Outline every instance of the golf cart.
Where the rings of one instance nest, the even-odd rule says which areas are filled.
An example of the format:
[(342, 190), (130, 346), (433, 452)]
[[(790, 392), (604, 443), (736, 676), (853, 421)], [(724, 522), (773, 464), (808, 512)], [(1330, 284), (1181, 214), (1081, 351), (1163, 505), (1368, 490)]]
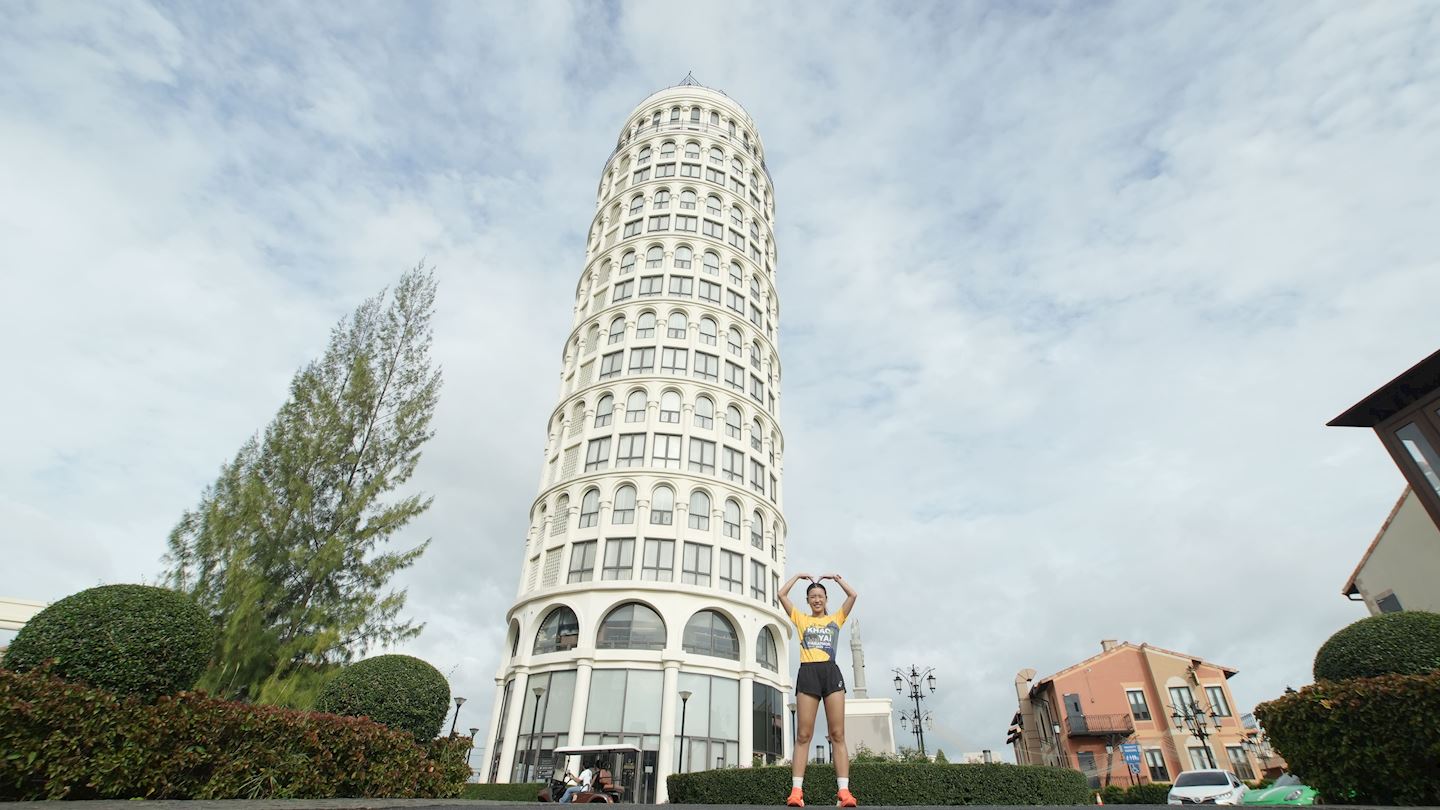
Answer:
[(542, 802), (558, 802), (567, 787), (575, 783), (566, 781), (566, 773), (577, 774), (587, 766), (595, 768), (597, 773), (589, 791), (575, 793), (571, 800), (576, 803), (601, 803), (632, 802), (636, 800), (634, 793), (641, 749), (633, 745), (585, 745), (560, 747), (554, 750), (548, 782), (536, 798)]

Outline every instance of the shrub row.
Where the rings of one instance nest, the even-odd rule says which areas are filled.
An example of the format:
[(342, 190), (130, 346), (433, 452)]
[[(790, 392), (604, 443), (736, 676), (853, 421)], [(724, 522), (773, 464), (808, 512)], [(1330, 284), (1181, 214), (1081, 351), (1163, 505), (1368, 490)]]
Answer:
[(535, 802), (539, 791), (544, 787), (544, 783), (512, 783), (478, 784), (473, 783), (465, 785), (460, 798), (468, 800), (485, 800), (507, 802)]
[(0, 669), (0, 800), (77, 799), (188, 799), (372, 797), (450, 798), (458, 795), (469, 772), (463, 760), (469, 739), (457, 738), (418, 743), (412, 735), (367, 720), (222, 701), (197, 693), (182, 693), (149, 702), (62, 680), (43, 670), (21, 673)]
[(1332, 635), (1318, 651), (1313, 664), (1313, 673), (1316, 680), (1342, 680), (1391, 674), (1415, 675), (1428, 673), (1440, 669), (1440, 614), (1422, 611), (1403, 611), (1372, 616), (1356, 621)]
[(1440, 805), (1440, 711), (1440, 670), (1423, 675), (1393, 675), (1337, 681), (1322, 681), (1257, 707), (1256, 714), (1272, 743), (1288, 763), (1292, 773), (1319, 792), (1327, 803), (1398, 805)]
[[(1063, 768), (1036, 766), (910, 763), (851, 763), (851, 789), (863, 805), (1068, 805), (1089, 803), (1093, 797), (1084, 776), (1078, 771)], [(790, 790), (791, 771), (788, 767), (776, 766), (741, 769), (726, 769), (671, 775), (668, 780), (669, 801), (678, 804), (740, 804), (763, 805), (780, 803)], [(834, 804), (837, 785), (833, 765), (808, 765), (805, 782), (805, 800), (808, 807)]]
[(1091, 790), (1099, 793), (1105, 804), (1120, 804), (1165, 805), (1168, 800), (1168, 794), (1171, 787), (1170, 783), (1145, 783), (1127, 786), (1113, 783), (1098, 791)]

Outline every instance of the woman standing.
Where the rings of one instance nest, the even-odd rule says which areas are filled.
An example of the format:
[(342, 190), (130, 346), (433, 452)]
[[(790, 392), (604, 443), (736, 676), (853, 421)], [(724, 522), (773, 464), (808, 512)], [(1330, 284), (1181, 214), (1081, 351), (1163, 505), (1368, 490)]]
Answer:
[[(840, 629), (851, 614), (857, 594), (838, 574), (831, 573), (817, 579), (808, 574), (796, 574), (782, 587), (780, 599), (796, 628), (800, 639), (800, 667), (796, 682), (797, 704), (797, 723), (792, 766), (792, 790), (786, 802), (788, 806), (803, 807), (803, 781), (819, 705), (824, 702), (830, 740), (838, 783), (837, 805), (854, 808), (858, 803), (849, 790), (849, 756), (845, 741), (845, 688), (843, 676), (835, 660)], [(833, 580), (847, 596), (839, 612), (828, 613), (828, 593), (822, 582), (825, 578)], [(802, 579), (811, 581), (806, 590), (807, 615), (797, 609), (788, 598), (789, 591)]]

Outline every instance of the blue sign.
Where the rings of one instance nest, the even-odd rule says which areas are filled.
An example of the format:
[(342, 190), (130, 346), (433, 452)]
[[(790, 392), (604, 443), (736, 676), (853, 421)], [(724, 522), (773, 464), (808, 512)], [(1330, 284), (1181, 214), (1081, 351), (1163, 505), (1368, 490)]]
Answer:
[(1141, 748), (1139, 744), (1135, 743), (1122, 743), (1121, 748), (1122, 754), (1125, 762), (1132, 765), (1137, 766), (1141, 763)]

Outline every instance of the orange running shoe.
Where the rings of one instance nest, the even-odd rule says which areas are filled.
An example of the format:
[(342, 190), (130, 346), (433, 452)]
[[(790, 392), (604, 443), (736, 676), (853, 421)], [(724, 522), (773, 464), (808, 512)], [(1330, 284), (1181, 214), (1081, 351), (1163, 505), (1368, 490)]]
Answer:
[(840, 789), (837, 794), (837, 800), (836, 805), (840, 807), (858, 807), (858, 802), (848, 789)]
[(793, 788), (786, 802), (786, 806), (797, 807), (804, 807), (803, 790), (800, 788)]

